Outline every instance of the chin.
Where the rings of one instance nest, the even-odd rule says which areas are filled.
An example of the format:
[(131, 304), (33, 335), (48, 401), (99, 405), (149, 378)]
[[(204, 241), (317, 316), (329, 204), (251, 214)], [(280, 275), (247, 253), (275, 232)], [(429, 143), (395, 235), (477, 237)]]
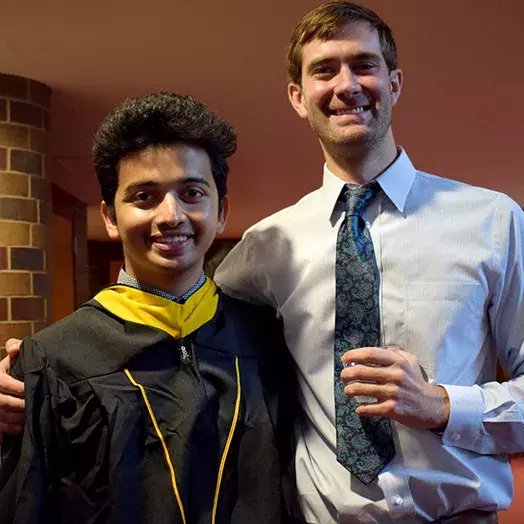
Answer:
[(347, 144), (364, 140), (369, 136), (369, 127), (352, 125), (341, 129), (332, 130), (324, 130), (319, 133), (318, 134), (321, 139), (324, 138), (329, 142), (336, 144)]
[(355, 147), (364, 145), (368, 143), (367, 137), (363, 133), (358, 135), (354, 135), (341, 137), (331, 138), (329, 142), (335, 146), (339, 146), (343, 147), (346, 146), (351, 147), (351, 146)]

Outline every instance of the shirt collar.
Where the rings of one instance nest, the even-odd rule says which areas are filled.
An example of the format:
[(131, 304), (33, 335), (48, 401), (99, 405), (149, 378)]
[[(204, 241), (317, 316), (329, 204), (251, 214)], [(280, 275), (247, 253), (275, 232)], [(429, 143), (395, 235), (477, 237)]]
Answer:
[(183, 303), (192, 295), (202, 287), (206, 281), (206, 276), (203, 271), (199, 279), (194, 286), (181, 296), (176, 296), (140, 282), (126, 272), (123, 266), (119, 272), (117, 283), (121, 284), (162, 297), (177, 303)]
[[(376, 179), (379, 184), (386, 195), (400, 212), (404, 212), (407, 199), (415, 178), (416, 170), (406, 152), (400, 147), (400, 154), (392, 164)], [(323, 198), (326, 205), (325, 208), (328, 214), (329, 219), (334, 211), (335, 205), (343, 188), (346, 183), (331, 172), (325, 164), (324, 169), (322, 191)]]

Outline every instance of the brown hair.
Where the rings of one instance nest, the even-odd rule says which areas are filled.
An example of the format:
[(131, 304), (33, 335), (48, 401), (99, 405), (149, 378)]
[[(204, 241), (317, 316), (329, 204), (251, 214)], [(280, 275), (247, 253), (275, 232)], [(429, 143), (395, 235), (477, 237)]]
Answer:
[(361, 5), (345, 1), (335, 0), (324, 4), (307, 13), (299, 22), (293, 31), (287, 51), (286, 62), (289, 79), (299, 85), (301, 81), (302, 57), (302, 49), (306, 44), (314, 39), (325, 41), (334, 37), (350, 23), (357, 22), (365, 22), (378, 32), (382, 53), (389, 71), (397, 69), (397, 56), (396, 45), (390, 28), (376, 13)]

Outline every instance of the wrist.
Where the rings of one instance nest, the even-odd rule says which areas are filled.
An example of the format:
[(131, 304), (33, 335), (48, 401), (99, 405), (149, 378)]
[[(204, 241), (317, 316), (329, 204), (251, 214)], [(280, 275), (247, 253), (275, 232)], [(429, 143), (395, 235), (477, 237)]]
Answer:
[(434, 413), (434, 425), (431, 429), (438, 432), (443, 432), (446, 428), (449, 421), (450, 415), (450, 401), (449, 396), (445, 388), (441, 386), (437, 385), (431, 387), (435, 388), (434, 392), (436, 396), (436, 407)]

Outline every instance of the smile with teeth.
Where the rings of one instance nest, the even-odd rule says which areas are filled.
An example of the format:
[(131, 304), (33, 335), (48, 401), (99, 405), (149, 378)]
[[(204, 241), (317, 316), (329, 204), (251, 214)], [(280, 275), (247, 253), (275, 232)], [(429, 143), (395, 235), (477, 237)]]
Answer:
[(369, 107), (370, 106), (358, 106), (351, 108), (334, 110), (333, 113), (338, 116), (350, 114), (357, 114), (365, 112)]
[(186, 242), (191, 237), (187, 235), (171, 235), (173, 236), (169, 236), (154, 238), (153, 240), (155, 243), (169, 245), (174, 245)]

